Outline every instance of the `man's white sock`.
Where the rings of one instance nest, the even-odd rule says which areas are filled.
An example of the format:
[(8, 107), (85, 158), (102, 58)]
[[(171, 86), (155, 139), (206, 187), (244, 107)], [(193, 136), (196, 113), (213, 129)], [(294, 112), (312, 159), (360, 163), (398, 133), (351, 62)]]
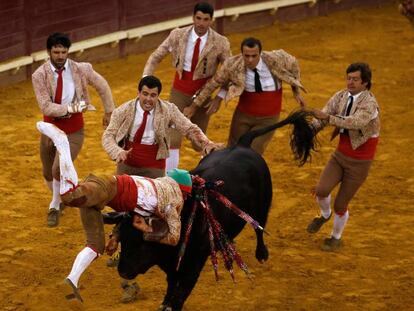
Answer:
[[(39, 131), (50, 138), (53, 142), (57, 150), (59, 155), (60, 177), (61, 181), (59, 186), (61, 186), (57, 194), (63, 194), (70, 190), (74, 187), (78, 185), (78, 176), (76, 171), (71, 157), (70, 148), (69, 142), (66, 134), (61, 130), (54, 125), (50, 123), (40, 121), (36, 123)], [(55, 193), (55, 188), (53, 188), (53, 193)], [(57, 207), (51, 206), (55, 209)], [(60, 202), (60, 196), (59, 198), (59, 204)]]
[(331, 196), (330, 194), (326, 197), (321, 197), (317, 196), (316, 198), (320, 208), (321, 214), (325, 219), (329, 218), (331, 214), (331, 210), (330, 206), (331, 202)]
[(65, 146), (61, 146), (56, 148), (60, 151), (59, 155), (60, 175), (61, 180), (60, 189), (60, 194), (64, 194), (78, 185), (78, 176), (72, 160), (70, 152), (69, 145)]
[(339, 215), (335, 213), (334, 217), (332, 233), (331, 232), (331, 236), (337, 239), (340, 239), (342, 235), (343, 231), (349, 217), (349, 214), (348, 209), (343, 215)]
[(67, 278), (77, 287), (78, 287), (78, 282), (81, 275), (92, 262), (95, 259), (100, 255), (97, 253), (89, 247), (85, 247), (82, 251), (79, 252), (73, 264), (72, 269), (70, 273)]

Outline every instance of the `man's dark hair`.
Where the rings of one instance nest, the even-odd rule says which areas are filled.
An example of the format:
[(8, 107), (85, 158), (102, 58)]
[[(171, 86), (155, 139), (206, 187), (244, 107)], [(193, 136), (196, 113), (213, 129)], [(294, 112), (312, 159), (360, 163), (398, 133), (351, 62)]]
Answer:
[(263, 51), (262, 50), (262, 46), (261, 41), (257, 39), (252, 37), (248, 37), (243, 40), (241, 44), (241, 50), (243, 53), (243, 47), (246, 46), (250, 48), (253, 48), (257, 46), (259, 48), (259, 52)]
[(63, 33), (56, 32), (56, 33), (51, 34), (47, 39), (47, 44), (46, 42), (47, 48), (47, 50), (51, 50), (53, 46), (61, 45), (64, 47), (69, 49), (71, 45), (71, 42), (68, 35)]
[(358, 71), (360, 71), (361, 75), (361, 78), (364, 83), (367, 83), (367, 89), (370, 90), (371, 86), (371, 79), (372, 75), (371, 70), (368, 64), (366, 63), (361, 63), (353, 63), (349, 65), (346, 71), (347, 74)]
[(214, 14), (214, 9), (212, 5), (206, 2), (200, 2), (196, 4), (194, 8), (193, 15), (194, 15), (199, 11), (200, 11), (205, 14), (209, 14), (212, 19)]
[(147, 86), (150, 89), (157, 87), (158, 89), (158, 94), (160, 94), (162, 89), (162, 85), (160, 80), (156, 77), (151, 75), (150, 75), (143, 77), (140, 81), (138, 87), (138, 89), (141, 93), (143, 86)]

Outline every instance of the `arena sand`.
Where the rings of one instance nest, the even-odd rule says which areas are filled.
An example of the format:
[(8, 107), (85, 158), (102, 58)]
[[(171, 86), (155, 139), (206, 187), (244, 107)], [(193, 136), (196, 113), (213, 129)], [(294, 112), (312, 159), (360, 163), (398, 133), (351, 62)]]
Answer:
[[(345, 86), (345, 68), (353, 61), (367, 61), (373, 68), (373, 91), (381, 107), (382, 130), (377, 156), (368, 179), (350, 205), (350, 219), (344, 234), (344, 247), (339, 253), (325, 253), (319, 250), (321, 241), (330, 234), (331, 222), (313, 236), (304, 229), (317, 212), (317, 207), (310, 193), (337, 142), (329, 142), (330, 130), (325, 130), (321, 136), (321, 147), (311, 163), (299, 168), (294, 164), (288, 144), (289, 128), (279, 130), (265, 154), (273, 179), (274, 198), (267, 227), (271, 235), (266, 237), (271, 256), (263, 266), (254, 259), (255, 239), (253, 230), (248, 226), (236, 240), (237, 247), (254, 275), (253, 280), (248, 280), (241, 271), (236, 271), (236, 283), (232, 282), (224, 267), (220, 267), (221, 280), (216, 283), (211, 265), (207, 263), (195, 288), (185, 306), (185, 310), (413, 310), (414, 267), (413, 226), (414, 221), (413, 130), (414, 32), (406, 19), (399, 15), (395, 6), (353, 10), (288, 24), (279, 24), (260, 30), (230, 36), (233, 53), (237, 54), (242, 38), (254, 35), (262, 40), (265, 50), (282, 48), (299, 58), (302, 74), (302, 80), (309, 92), (305, 97), (310, 107), (322, 107), (332, 94)], [(0, 310), (157, 310), (166, 288), (165, 275), (156, 267), (137, 279), (142, 289), (138, 301), (130, 305), (120, 304), (121, 290), (116, 270), (106, 267), (106, 255), (95, 262), (81, 278), (84, 305), (65, 301), (61, 291), (63, 278), (69, 273), (73, 260), (85, 241), (77, 209), (67, 209), (58, 228), (46, 228), (45, 217), (50, 196), (42, 179), (38, 148), (39, 135), (35, 128), (35, 121), (42, 119), (29, 81), (0, 89), (1, 156), (0, 259)], [(95, 69), (107, 79), (112, 88), (117, 105), (136, 96), (137, 83), (149, 53), (94, 65)], [(98, 112), (86, 114), (86, 141), (76, 165), (81, 178), (90, 173), (112, 173), (115, 166), (100, 147), (102, 108), (94, 92), (93, 101), (99, 108)], [(212, 118), (208, 134), (213, 140), (226, 142), (231, 115), (236, 103), (232, 102)], [(165, 84), (161, 98), (167, 99), (173, 75), (169, 60), (165, 60), (156, 72)], [(190, 149), (188, 142), (182, 150), (182, 167), (192, 169), (200, 157)], [(285, 88), (283, 117), (297, 106), (289, 89)]]

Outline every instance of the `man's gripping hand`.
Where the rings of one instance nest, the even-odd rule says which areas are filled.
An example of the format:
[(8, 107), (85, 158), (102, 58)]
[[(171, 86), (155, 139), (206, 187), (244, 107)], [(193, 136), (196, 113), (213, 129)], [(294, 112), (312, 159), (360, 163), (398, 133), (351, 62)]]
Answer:
[(68, 113), (72, 114), (75, 113), (79, 113), (84, 112), (87, 108), (88, 105), (87, 105), (85, 101), (81, 100), (83, 101), (76, 102), (69, 104), (67, 110), (68, 108)]
[(216, 150), (220, 150), (225, 148), (226, 147), (225, 144), (221, 143), (216, 143), (212, 142), (205, 146), (205, 147), (202, 152), (203, 156), (205, 156), (212, 152)]

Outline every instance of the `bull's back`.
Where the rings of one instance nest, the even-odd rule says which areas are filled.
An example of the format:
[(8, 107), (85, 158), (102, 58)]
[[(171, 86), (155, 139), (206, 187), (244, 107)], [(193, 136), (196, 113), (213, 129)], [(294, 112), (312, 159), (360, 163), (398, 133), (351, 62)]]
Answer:
[(216, 151), (203, 158), (195, 169), (190, 173), (196, 174), (205, 178), (215, 178), (220, 175), (226, 175), (230, 173), (242, 174), (246, 171), (257, 172), (269, 171), (266, 163), (262, 156), (249, 148), (237, 146), (230, 148), (226, 148), (222, 150)]

